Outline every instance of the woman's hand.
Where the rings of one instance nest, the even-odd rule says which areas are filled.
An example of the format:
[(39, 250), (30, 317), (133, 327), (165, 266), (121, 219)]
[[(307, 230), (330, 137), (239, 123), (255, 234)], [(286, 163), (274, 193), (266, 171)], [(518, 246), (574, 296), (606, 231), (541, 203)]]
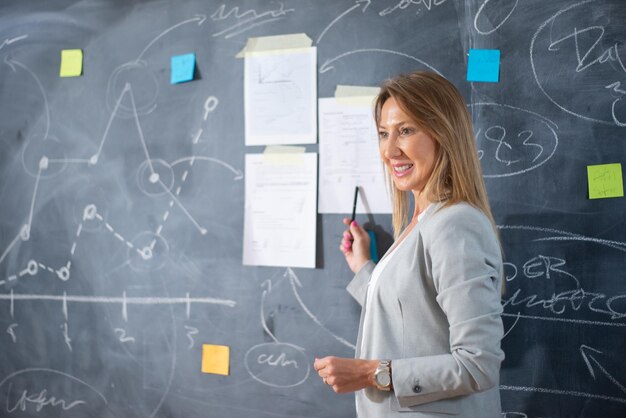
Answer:
[(321, 359), (315, 358), (314, 367), (326, 385), (327, 383), (337, 393), (347, 393), (356, 391), (366, 387), (375, 386), (373, 377), (379, 363), (377, 360), (367, 360), (329, 356)]
[(344, 254), (347, 263), (352, 272), (356, 274), (370, 259), (370, 238), (367, 232), (355, 221), (351, 222), (349, 218), (344, 218), (343, 223), (350, 228), (344, 231), (340, 247), (340, 251)]

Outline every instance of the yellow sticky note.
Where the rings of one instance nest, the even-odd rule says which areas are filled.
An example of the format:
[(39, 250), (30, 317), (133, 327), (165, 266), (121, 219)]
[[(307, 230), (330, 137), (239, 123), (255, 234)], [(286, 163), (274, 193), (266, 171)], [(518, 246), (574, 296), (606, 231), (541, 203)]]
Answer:
[(590, 199), (594, 199), (616, 197), (624, 197), (624, 192), (621, 164), (617, 163), (611, 164), (593, 165), (587, 167), (588, 178), (589, 196)]
[(79, 49), (72, 49), (68, 50), (61, 50), (61, 58), (60, 77), (74, 77), (82, 75), (83, 52)]
[(207, 373), (223, 375), (229, 375), (229, 347), (220, 345), (202, 344), (202, 366), (201, 370), (203, 373)]

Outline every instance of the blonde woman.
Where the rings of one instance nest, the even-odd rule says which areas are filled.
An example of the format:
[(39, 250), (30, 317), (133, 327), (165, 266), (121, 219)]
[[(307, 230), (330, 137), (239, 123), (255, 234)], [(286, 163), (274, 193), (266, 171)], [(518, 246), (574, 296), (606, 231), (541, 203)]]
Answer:
[[(393, 224), (396, 241), (376, 266), (369, 258), (369, 235), (355, 222), (343, 219), (349, 229), (345, 231), (340, 248), (355, 276), (348, 286), (348, 291), (362, 306), (362, 311), (355, 359), (328, 357), (315, 360), (314, 366), (320, 377), (338, 393), (356, 392), (357, 417), (441, 417), (447, 414), (463, 417), (500, 418), (499, 373), (504, 354), (500, 346), (503, 330), (501, 318), (502, 256), (482, 177), (470, 118), (463, 100), (457, 89), (443, 77), (430, 72), (416, 72), (385, 81), (375, 103), (375, 121), (378, 127), (380, 155), (390, 181), (393, 203)], [(414, 212), (408, 217), (408, 195), (413, 196)]]

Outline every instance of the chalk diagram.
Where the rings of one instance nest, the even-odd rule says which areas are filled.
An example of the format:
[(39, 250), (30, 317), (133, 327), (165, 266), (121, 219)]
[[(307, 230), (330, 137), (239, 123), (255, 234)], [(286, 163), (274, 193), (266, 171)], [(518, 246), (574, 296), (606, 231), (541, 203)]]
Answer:
[[(2, 64), (8, 77), (27, 77), (35, 85), (43, 104), (43, 132), (31, 135), (20, 154), (20, 165), (26, 176), (33, 178), (29, 207), (22, 210), (26, 215), (5, 248), (0, 248), (0, 265), (4, 265), (5, 277), (0, 277), (0, 302), (9, 304), (10, 317), (15, 321), (2, 333), (15, 344), (20, 341), (20, 328), (15, 315), (16, 308), (21, 302), (57, 303), (64, 320), (59, 329), (68, 352), (73, 352), (75, 344), (70, 325), (72, 306), (83, 304), (102, 305), (118, 307), (125, 323), (129, 321), (129, 307), (154, 306), (168, 307), (173, 317), (172, 306), (181, 306), (188, 321), (193, 307), (210, 305), (229, 310), (238, 304), (232, 299), (186, 293), (182, 296), (134, 296), (131, 288), (118, 295), (86, 295), (63, 292), (57, 293), (22, 293), (14, 291), (15, 285), (25, 280), (58, 281), (56, 286), (73, 283), (85, 272), (75, 272), (88, 235), (117, 242), (118, 253), (124, 256), (121, 267), (137, 272), (156, 272), (169, 262), (171, 244), (163, 229), (175, 214), (186, 220), (194, 232), (200, 236), (206, 235), (208, 231), (187, 208), (180, 197), (190, 173), (199, 165), (209, 164), (225, 171), (234, 183), (243, 179), (243, 172), (224, 161), (210, 156), (195, 155), (194, 150), (204, 132), (202, 127), (195, 132), (189, 146), (193, 154), (168, 161), (152, 156), (150, 139), (144, 136), (141, 118), (156, 111), (159, 85), (144, 56), (151, 46), (170, 32), (184, 25), (202, 25), (206, 19), (202, 14), (172, 26), (155, 37), (135, 59), (116, 68), (109, 78), (106, 93), (106, 109), (109, 117), (95, 152), (89, 155), (76, 155), (53, 133), (50, 106), (46, 90), (36, 73), (25, 63), (11, 56), (10, 48), (3, 50)], [(168, 203), (161, 206), (161, 213), (153, 215), (158, 221), (153, 229), (130, 232), (119, 228), (110, 220), (112, 213), (106, 191), (86, 185), (76, 191), (73, 214), (76, 224), (70, 246), (65, 250), (66, 260), (55, 264), (42, 262), (35, 254), (22, 266), (14, 267), (15, 255), (32, 242), (45, 242), (53, 237), (38, 235), (38, 195), (49, 185), (49, 181), (64, 182), (63, 174), (70, 167), (83, 167), (88, 172), (94, 169), (106, 158), (102, 153), (111, 137), (111, 131), (118, 120), (127, 120), (134, 124), (143, 161), (134, 168), (136, 188), (149, 199)], [(1, 383), (3, 396), (14, 387), (15, 376), (46, 375), (55, 380), (66, 380), (78, 387), (88, 388), (89, 396), (106, 405), (108, 401), (97, 389), (75, 377), (53, 369), (29, 368), (4, 377)], [(49, 405), (67, 410), (85, 404), (85, 399), (71, 402), (47, 400), (44, 389), (40, 392), (38, 408)], [(155, 416), (164, 401), (173, 379), (177, 355), (175, 349), (171, 354), (167, 384), (150, 415)], [(209, 94), (202, 110), (202, 124), (210, 123), (210, 117), (219, 105), (219, 99)], [(134, 343), (135, 339), (121, 327), (113, 330), (122, 345)], [(24, 410), (35, 403), (34, 398), (23, 395), (11, 410)], [(194, 346), (194, 337), (199, 331), (193, 327), (185, 326), (190, 348)], [(2, 47), (27, 39), (29, 35), (20, 35), (3, 42)], [(176, 348), (176, 333), (174, 329), (172, 346)], [(172, 319), (172, 329), (177, 326)]]
[[(267, 322), (266, 305), (266, 299), (272, 292), (274, 283), (270, 278), (261, 283), (263, 289), (261, 298), (260, 321), (266, 335), (273, 341), (254, 345), (246, 352), (244, 361), (246, 370), (254, 380), (270, 387), (285, 388), (297, 386), (305, 382), (310, 373), (310, 356), (307, 357), (305, 348), (293, 343), (279, 340)], [(287, 268), (279, 281), (287, 281), (300, 310), (323, 331), (325, 335), (330, 337), (340, 344), (352, 350), (356, 348), (354, 344), (337, 335), (327, 328), (324, 324), (306, 305), (299, 293), (299, 289), (303, 287), (301, 281), (291, 268)]]

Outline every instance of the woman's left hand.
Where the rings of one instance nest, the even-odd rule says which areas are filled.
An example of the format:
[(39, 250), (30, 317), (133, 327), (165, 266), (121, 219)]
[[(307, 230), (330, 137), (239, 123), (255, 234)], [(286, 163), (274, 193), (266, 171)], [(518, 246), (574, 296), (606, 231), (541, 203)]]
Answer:
[(327, 383), (337, 393), (347, 393), (356, 391), (371, 386), (375, 386), (373, 379), (374, 373), (380, 361), (375, 360), (367, 360), (329, 356), (319, 359), (315, 358), (314, 367), (326, 385)]

